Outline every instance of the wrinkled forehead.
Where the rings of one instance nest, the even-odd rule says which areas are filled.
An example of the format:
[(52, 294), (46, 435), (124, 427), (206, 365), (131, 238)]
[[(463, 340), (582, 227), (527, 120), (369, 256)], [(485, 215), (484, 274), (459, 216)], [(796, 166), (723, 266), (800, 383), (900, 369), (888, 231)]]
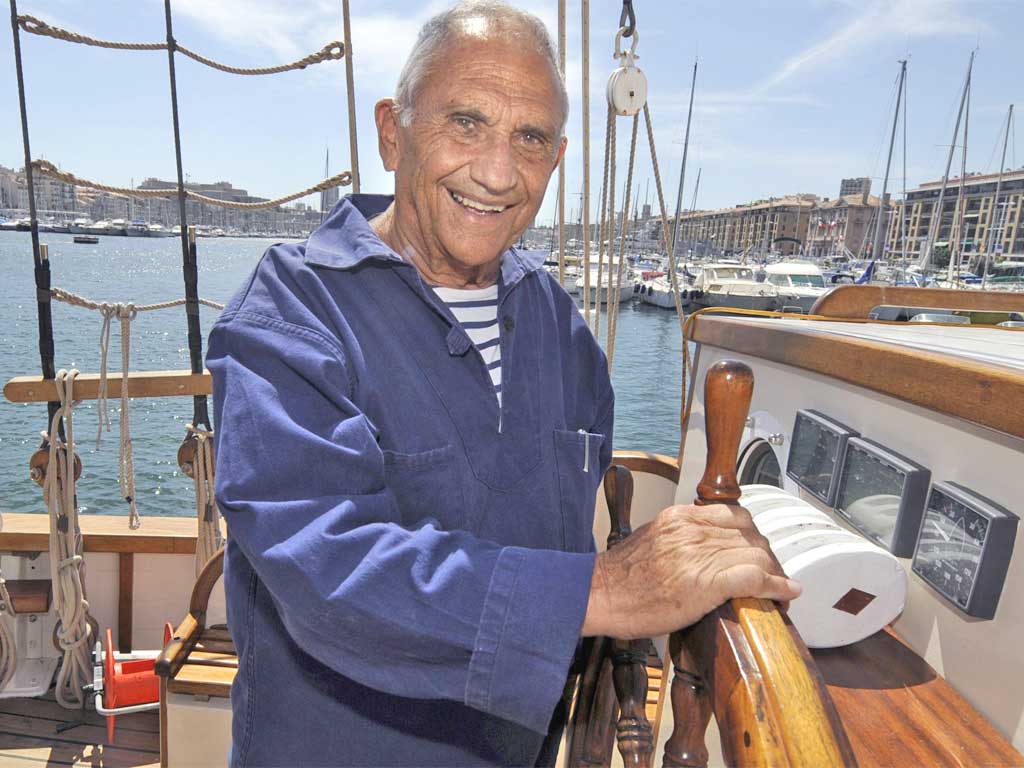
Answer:
[(562, 114), (560, 83), (549, 59), (530, 44), (523, 46), (523, 40), (481, 33), (450, 39), (441, 55), (436, 57), (423, 83), (423, 97), (435, 108), (465, 102), (482, 102), (481, 107), (488, 103), (520, 111), (538, 112), (549, 117), (556, 129), (561, 125)]

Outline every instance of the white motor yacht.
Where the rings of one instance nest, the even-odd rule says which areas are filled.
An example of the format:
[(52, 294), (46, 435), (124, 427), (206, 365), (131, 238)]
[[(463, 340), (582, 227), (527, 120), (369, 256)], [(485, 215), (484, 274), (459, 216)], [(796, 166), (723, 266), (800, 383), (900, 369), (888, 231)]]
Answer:
[(765, 267), (766, 282), (776, 287), (778, 294), (778, 309), (797, 307), (800, 312), (808, 313), (815, 302), (829, 290), (819, 267), (811, 262), (797, 261), (770, 264)]
[[(609, 284), (614, 285), (617, 280), (618, 262), (616, 261), (610, 266), (606, 262), (601, 272), (600, 286), (598, 282), (598, 266), (591, 264), (589, 286), (590, 292), (589, 296), (591, 305), (607, 303), (609, 292)], [(623, 266), (621, 280), (618, 291), (618, 299), (619, 303), (627, 301), (632, 297), (634, 288), (634, 279), (632, 271), (628, 266)], [(574, 293), (583, 296), (585, 285), (583, 270), (576, 280)]]
[(744, 309), (771, 310), (775, 308), (778, 300), (778, 291), (774, 285), (757, 282), (752, 268), (741, 264), (711, 263), (703, 266), (695, 278), (691, 293), (692, 303), (699, 308), (714, 307), (723, 307)]

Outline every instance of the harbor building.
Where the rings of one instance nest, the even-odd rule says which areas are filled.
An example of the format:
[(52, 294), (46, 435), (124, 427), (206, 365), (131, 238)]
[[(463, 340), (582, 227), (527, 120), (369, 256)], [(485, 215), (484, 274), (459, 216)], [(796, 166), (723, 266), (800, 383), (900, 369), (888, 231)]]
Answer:
[(813, 258), (845, 256), (851, 258), (860, 258), (870, 252), (879, 202), (878, 198), (862, 190), (856, 194), (843, 195), (831, 200), (827, 198), (816, 202), (812, 211), (805, 242), (805, 253)]
[[(943, 211), (934, 239), (934, 251), (947, 253), (959, 243), (961, 250), (961, 262), (965, 268), (976, 266), (987, 254), (999, 259), (1024, 259), (1024, 218), (1021, 213), (1024, 202), (1024, 168), (1003, 173), (998, 209), (994, 209), (998, 173), (986, 174), (968, 174), (963, 181), (965, 206), (960, 204), (960, 178), (949, 178), (943, 203)], [(894, 259), (902, 256), (905, 250), (908, 260), (919, 262), (923, 255), (943, 181), (938, 180), (925, 183), (907, 193), (906, 201), (894, 207), (898, 215), (890, 216), (887, 232), (887, 256)], [(990, 238), (994, 236), (992, 253), (988, 254)]]
[(810, 195), (795, 195), (768, 199), (724, 209), (681, 214), (680, 239), (683, 246), (698, 253), (708, 252), (724, 256), (740, 256), (752, 251), (771, 250), (787, 255), (799, 253), (808, 228), (817, 199)]

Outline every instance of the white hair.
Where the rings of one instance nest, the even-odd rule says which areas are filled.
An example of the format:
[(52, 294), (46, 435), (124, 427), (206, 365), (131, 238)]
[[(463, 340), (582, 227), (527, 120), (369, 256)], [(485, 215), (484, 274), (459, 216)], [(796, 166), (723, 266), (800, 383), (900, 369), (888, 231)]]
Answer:
[(395, 108), (402, 126), (411, 125), (419, 89), (446, 44), (461, 35), (466, 36), (475, 35), (498, 36), (528, 45), (548, 61), (557, 84), (562, 115), (558, 134), (563, 134), (569, 111), (567, 91), (560, 71), (557, 50), (545, 25), (538, 17), (500, 0), (462, 0), (454, 6), (434, 16), (424, 24), (401, 72), (395, 92)]

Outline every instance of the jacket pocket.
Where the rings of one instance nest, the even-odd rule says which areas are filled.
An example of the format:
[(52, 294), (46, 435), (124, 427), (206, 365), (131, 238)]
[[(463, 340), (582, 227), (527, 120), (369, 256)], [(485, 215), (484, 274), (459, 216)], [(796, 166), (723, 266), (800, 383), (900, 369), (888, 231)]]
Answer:
[(553, 434), (562, 520), (562, 549), (572, 552), (589, 552), (593, 547), (593, 516), (597, 490), (602, 480), (600, 469), (600, 449), (605, 439), (604, 435), (585, 431), (555, 430)]
[(432, 521), (442, 530), (467, 530), (467, 521), (462, 484), (459, 476), (456, 452), (450, 444), (442, 447), (414, 453), (405, 453), (383, 450), (386, 484), (396, 497), (400, 514), (400, 522), (404, 527), (415, 528)]

